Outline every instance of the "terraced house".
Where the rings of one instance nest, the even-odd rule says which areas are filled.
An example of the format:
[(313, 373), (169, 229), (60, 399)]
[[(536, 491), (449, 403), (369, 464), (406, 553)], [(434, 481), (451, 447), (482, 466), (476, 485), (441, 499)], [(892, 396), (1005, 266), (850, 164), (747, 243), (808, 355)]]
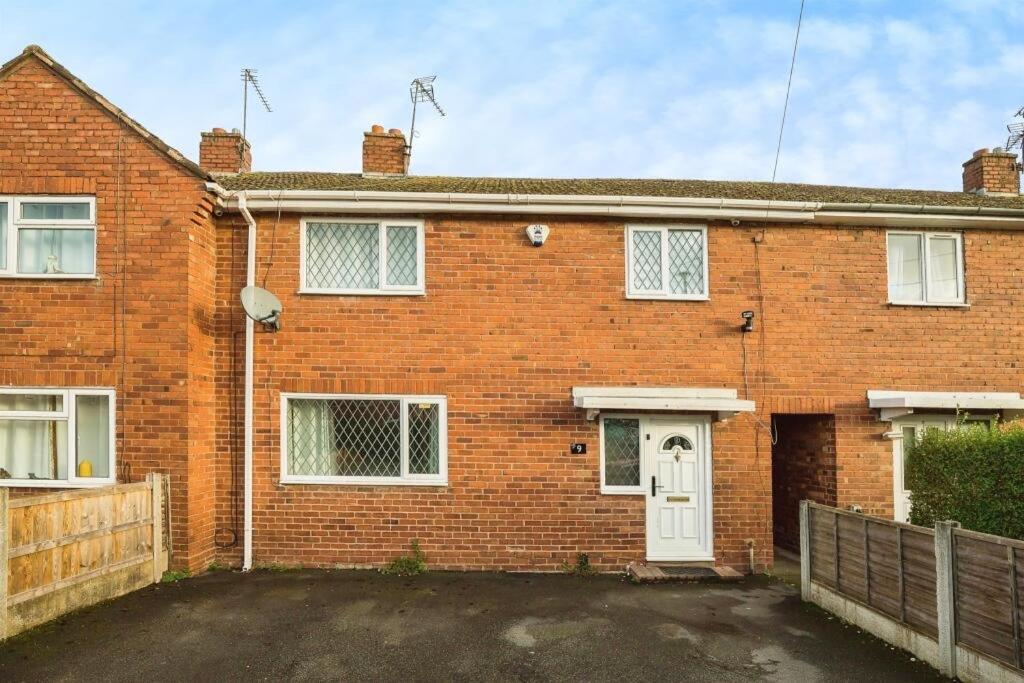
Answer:
[[(1021, 409), (1024, 284), (1021, 271), (1024, 219), (1017, 159), (1001, 150), (978, 150), (964, 163), (962, 193), (696, 180), (539, 179), (411, 176), (403, 134), (375, 126), (364, 134), (361, 172), (253, 172), (250, 145), (239, 133), (216, 128), (201, 135), (198, 164), (168, 146), (33, 45), (0, 69), (0, 484), (21, 492), (138, 480), (153, 470), (171, 475), (173, 564), (198, 570), (215, 559), (235, 564), (380, 565), (418, 540), (433, 567), (554, 570), (585, 552), (599, 569), (620, 569), (630, 562), (685, 562), (759, 571), (771, 562), (773, 544), (795, 545), (797, 500), (806, 498), (901, 518), (907, 513), (900, 443), (928, 426), (953, 427), (958, 409), (975, 419), (1011, 416)], [(271, 290), (282, 303), (277, 319), (255, 322), (243, 313), (238, 293), (249, 284)]]

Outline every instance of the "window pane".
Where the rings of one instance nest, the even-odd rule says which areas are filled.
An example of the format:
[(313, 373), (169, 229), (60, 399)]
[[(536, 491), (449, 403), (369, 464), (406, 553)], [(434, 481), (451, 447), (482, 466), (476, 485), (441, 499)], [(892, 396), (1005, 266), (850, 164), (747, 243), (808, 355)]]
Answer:
[(0, 479), (38, 479), (42, 480), (67, 479), (67, 422), (63, 420), (22, 420), (0, 419)]
[(63, 412), (63, 397), (59, 395), (31, 394), (0, 394), (0, 411), (50, 412)]
[(88, 220), (90, 216), (90, 207), (88, 202), (62, 202), (58, 203), (48, 202), (21, 202), (21, 218), (33, 220)]
[(890, 300), (903, 302), (916, 301), (924, 301), (924, 289), (923, 268), (921, 252), (922, 235), (890, 234), (888, 241), (889, 296)]
[(685, 451), (689, 451), (693, 450), (693, 446), (689, 439), (679, 435), (674, 435), (665, 439), (660, 446), (660, 450), (665, 452), (672, 451), (674, 448), (679, 447)]
[(704, 293), (704, 259), (703, 232), (695, 230), (669, 230), (668, 238), (669, 292), (675, 294), (700, 295)]
[(639, 486), (640, 482), (639, 464), (640, 460), (640, 444), (639, 421), (634, 419), (605, 418), (604, 426), (605, 486)]
[(23, 228), (18, 231), (18, 272), (28, 274), (93, 274), (94, 242), (95, 234), (92, 229), (31, 229)]
[(387, 284), (397, 286), (417, 286), (417, 228), (408, 226), (386, 227), (387, 233)]
[(7, 269), (7, 249), (8, 227), (8, 203), (0, 203), (0, 270)]
[(660, 231), (653, 231), (633, 230), (632, 235), (632, 249), (633, 289), (640, 291), (658, 291), (662, 289), (662, 270), (661, 237)]
[(353, 224), (309, 223), (307, 227), (306, 279), (308, 287), (316, 289), (379, 289), (379, 227), (375, 224)]
[(957, 239), (942, 237), (929, 237), (929, 264), (930, 284), (929, 299), (945, 301), (957, 300), (959, 296), (957, 256)]
[(75, 398), (76, 414), (76, 471), (78, 477), (94, 477), (105, 478), (110, 476), (109, 466), (110, 444), (109, 400), (107, 396), (80, 395)]
[(440, 408), (438, 404), (424, 403), (410, 403), (408, 407), (409, 435), (409, 474), (439, 474), (440, 468), (439, 412)]
[(290, 399), (289, 404), (289, 431), (288, 470), (290, 474), (359, 477), (399, 477), (401, 473), (401, 402), (396, 400), (322, 399)]
[(902, 429), (903, 438), (902, 443), (902, 475), (904, 480), (899, 483), (903, 491), (907, 489), (905, 482), (906, 472), (907, 453), (916, 440), (916, 428), (911, 426), (904, 426)]

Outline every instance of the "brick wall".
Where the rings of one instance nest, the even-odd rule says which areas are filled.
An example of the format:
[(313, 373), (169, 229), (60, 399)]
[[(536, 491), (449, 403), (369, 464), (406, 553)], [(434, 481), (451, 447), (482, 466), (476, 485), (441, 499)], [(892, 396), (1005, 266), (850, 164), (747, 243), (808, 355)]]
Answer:
[[(545, 217), (552, 234), (542, 249), (529, 246), (522, 227), (538, 218), (426, 217), (426, 297), (357, 297), (298, 295), (298, 215), (284, 215), (274, 230), (275, 217), (259, 215), (259, 273), (270, 267), (267, 284), (284, 302), (283, 330), (256, 334), (255, 553), (257, 563), (380, 564), (401, 553), (417, 537), (437, 567), (554, 569), (583, 551), (602, 567), (615, 568), (644, 555), (644, 498), (599, 495), (597, 427), (571, 406), (570, 389), (578, 385), (726, 386), (743, 390), (745, 381), (738, 313), (758, 307), (754, 238), (761, 229), (713, 222), (709, 231), (711, 300), (706, 302), (639, 301), (625, 299), (623, 229), (621, 222)], [(892, 514), (891, 443), (880, 436), (886, 427), (867, 411), (865, 393), (868, 388), (956, 391), (1017, 390), (1022, 378), (1016, 354), (1024, 327), (1007, 320), (1004, 312), (1024, 297), (1005, 272), (1022, 239), (1010, 232), (971, 231), (965, 237), (970, 308), (902, 308), (887, 305), (885, 229), (769, 226), (758, 248), (766, 308), (747, 337), (747, 382), (766, 425), (772, 412), (835, 413), (837, 503), (859, 503), (871, 514)], [(449, 487), (441, 488), (279, 485), (279, 396), (281, 392), (440, 393), (449, 398)], [(746, 569), (745, 540), (754, 539), (757, 565), (766, 564), (772, 535), (770, 435), (751, 416), (740, 416), (713, 429), (716, 555), (724, 562)], [(244, 278), (244, 232), (221, 223), (217, 244), (223, 295), (234, 297)], [(570, 441), (588, 442), (588, 456), (568, 456)], [(219, 497), (218, 525), (228, 523), (229, 498)], [(230, 470), (228, 456), (219, 461), (219, 479)], [(223, 306), (242, 324), (233, 303)]]
[[(32, 57), (0, 83), (0, 194), (95, 194), (97, 212), (97, 278), (86, 280), (0, 279), (4, 325), (0, 325), (0, 384), (16, 386), (108, 386), (117, 389), (117, 452), (119, 481), (137, 481), (153, 470), (171, 475), (174, 564), (198, 568), (211, 553), (212, 508), (188, 505), (189, 497), (212, 497), (213, 485), (198, 462), (209, 459), (203, 404), (189, 386), (190, 376), (204, 372), (190, 367), (189, 359), (202, 355), (202, 334), (194, 334), (187, 323), (191, 314), (201, 320), (211, 301), (199, 295), (202, 287), (189, 279), (190, 260), (210, 259), (198, 253), (214, 245), (203, 184), (82, 95)], [(210, 237), (200, 246), (189, 238), (204, 231)], [(18, 491), (18, 495), (38, 493), (39, 489)]]
[(799, 552), (799, 501), (806, 499), (828, 505), (836, 505), (836, 480), (835, 417), (831, 415), (805, 415), (777, 414), (772, 416), (772, 423), (777, 434), (776, 441), (772, 448), (773, 510), (774, 541), (776, 545)]

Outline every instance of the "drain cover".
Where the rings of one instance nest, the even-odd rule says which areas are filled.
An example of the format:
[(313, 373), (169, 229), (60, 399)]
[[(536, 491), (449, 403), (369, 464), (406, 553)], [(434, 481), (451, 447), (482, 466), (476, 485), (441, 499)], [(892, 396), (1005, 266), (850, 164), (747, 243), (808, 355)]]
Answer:
[(713, 578), (719, 576), (712, 568), (704, 567), (666, 566), (658, 566), (658, 569), (668, 576), (686, 578)]

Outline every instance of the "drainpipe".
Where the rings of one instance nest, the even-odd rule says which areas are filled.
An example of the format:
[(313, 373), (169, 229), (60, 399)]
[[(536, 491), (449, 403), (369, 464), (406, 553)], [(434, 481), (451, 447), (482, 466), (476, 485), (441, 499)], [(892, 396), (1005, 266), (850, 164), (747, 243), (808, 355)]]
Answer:
[[(249, 571), (252, 567), (252, 518), (253, 496), (253, 405), (254, 383), (254, 321), (246, 315), (244, 372), (245, 376), (244, 401), (244, 463), (243, 546), (243, 571)], [(237, 194), (238, 208), (248, 227), (246, 286), (254, 286), (256, 277), (256, 223), (247, 207), (246, 191)]]

